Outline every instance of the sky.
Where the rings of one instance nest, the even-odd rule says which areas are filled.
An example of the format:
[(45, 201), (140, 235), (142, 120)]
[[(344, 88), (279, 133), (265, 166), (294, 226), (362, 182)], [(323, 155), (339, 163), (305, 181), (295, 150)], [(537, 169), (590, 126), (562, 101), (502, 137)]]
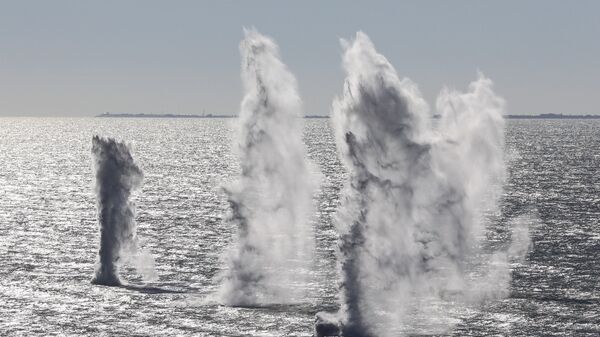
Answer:
[(563, 113), (568, 114), (600, 114), (596, 99), (600, 89), (600, 1), (343, 1), (333, 0), (311, 1), (164, 1), (0, 0), (0, 116), (91, 116), (105, 112), (122, 113), (237, 114), (241, 98), (239, 43), (243, 36), (243, 27), (253, 27), (278, 42), (283, 60), (297, 77), (306, 115), (328, 115), (334, 95), (341, 93), (344, 75), (341, 65), (340, 38), (352, 38), (359, 29), (369, 35), (379, 51), (387, 57), (402, 77), (408, 77), (417, 83), (433, 108), (438, 92), (445, 86), (463, 91), (480, 70), (495, 82), (497, 92), (507, 100), (509, 114)]

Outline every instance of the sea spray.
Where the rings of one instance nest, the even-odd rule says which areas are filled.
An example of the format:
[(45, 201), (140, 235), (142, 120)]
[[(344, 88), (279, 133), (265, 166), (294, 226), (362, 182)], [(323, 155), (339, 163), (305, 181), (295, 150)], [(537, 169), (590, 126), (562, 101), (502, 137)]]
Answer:
[[(345, 336), (395, 336), (414, 333), (442, 333), (454, 323), (448, 313), (460, 306), (505, 295), (510, 277), (507, 260), (509, 251), (524, 253), (527, 239), (521, 229), (519, 249), (507, 249), (486, 255), (481, 249), (486, 227), (484, 212), (497, 211), (497, 200), (506, 174), (503, 157), (504, 139), (504, 101), (492, 92), (492, 82), (481, 75), (469, 88), (467, 94), (445, 90), (439, 96), (437, 107), (441, 116), (437, 129), (432, 126), (429, 110), (416, 85), (408, 79), (400, 79), (393, 67), (384, 56), (378, 53), (367, 36), (360, 31), (353, 42), (342, 41), (344, 48), (343, 64), (347, 75), (342, 96), (335, 100), (332, 109), (332, 120), (341, 159), (348, 172), (348, 181), (336, 221), (340, 234), (339, 253), (341, 281), (340, 312), (334, 317), (321, 313), (317, 314), (316, 336), (340, 332)], [(481, 290), (471, 288), (482, 279), (488, 279), (491, 274), (502, 276), (493, 285)]]
[(230, 206), (230, 213), (227, 220), (230, 225), (238, 227), (238, 237), (233, 250), (228, 258), (228, 268), (225, 272), (219, 295), (221, 302), (230, 305), (262, 305), (272, 303), (286, 303), (298, 301), (303, 291), (307, 266), (312, 262), (313, 240), (310, 218), (313, 209), (312, 198), (315, 191), (316, 181), (313, 167), (307, 159), (306, 150), (302, 138), (302, 108), (295, 78), (280, 60), (278, 49), (274, 41), (252, 29), (244, 31), (245, 37), (239, 46), (242, 58), (241, 73), (245, 93), (240, 110), (236, 146), (241, 167), (241, 175), (236, 183), (225, 188)]
[(95, 188), (97, 199), (98, 218), (100, 229), (100, 238), (99, 261), (92, 283), (113, 286), (120, 286), (121, 282), (118, 275), (118, 267), (123, 261), (131, 262), (138, 271), (143, 275), (145, 280), (151, 280), (157, 277), (154, 268), (154, 260), (150, 254), (138, 247), (134, 208), (130, 198), (132, 192), (141, 186), (143, 178), (142, 170), (135, 163), (126, 144), (118, 142), (113, 139), (94, 136), (92, 140), (92, 152), (96, 176), (96, 183)]

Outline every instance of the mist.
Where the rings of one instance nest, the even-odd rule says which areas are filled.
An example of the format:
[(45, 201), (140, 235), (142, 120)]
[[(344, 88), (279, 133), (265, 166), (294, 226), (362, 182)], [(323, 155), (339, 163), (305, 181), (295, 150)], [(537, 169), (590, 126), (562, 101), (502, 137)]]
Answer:
[(113, 139), (94, 136), (92, 140), (92, 152), (96, 178), (95, 190), (97, 199), (98, 219), (100, 235), (99, 260), (92, 283), (101, 285), (116, 286), (122, 285), (118, 270), (120, 265), (126, 262), (134, 266), (146, 282), (157, 278), (152, 255), (147, 251), (140, 248), (138, 242), (134, 203), (130, 199), (132, 193), (142, 185), (143, 173), (134, 161), (126, 144)]
[(340, 312), (334, 315), (323, 313), (317, 315), (316, 335), (340, 331), (345, 336), (394, 336), (421, 333), (445, 333), (457, 322), (453, 315), (468, 307), (475, 307), (481, 302), (507, 296), (510, 279), (510, 260), (521, 260), (528, 251), (529, 239), (527, 228), (521, 225), (514, 230), (516, 239), (513, 245), (491, 251), (484, 249), (486, 242), (486, 229), (490, 224), (487, 215), (499, 213), (499, 199), (506, 176), (504, 156), (504, 125), (505, 101), (493, 92), (493, 82), (480, 73), (465, 92), (444, 89), (437, 98), (436, 109), (440, 117), (433, 126), (429, 105), (422, 97), (416, 84), (407, 78), (400, 78), (394, 68), (383, 55), (379, 54), (366, 34), (359, 32), (353, 41), (342, 40), (343, 51), (343, 67), (346, 73), (343, 94), (335, 99), (332, 108), (332, 118), (339, 155), (349, 175), (336, 219), (339, 234)]
[(223, 276), (223, 280), (219, 295), (221, 302), (230, 305), (244, 306), (294, 302), (301, 301), (306, 288), (307, 272), (312, 262), (314, 239), (311, 223), (313, 208), (312, 198), (318, 186), (318, 175), (308, 159), (302, 137), (302, 105), (295, 78), (280, 59), (278, 48), (274, 41), (252, 29), (244, 29), (245, 37), (240, 45), (241, 58), (241, 71), (244, 93), (239, 115), (235, 145), (242, 171), (237, 182), (225, 188), (230, 208), (226, 223), (237, 228), (237, 239), (227, 259), (228, 267)]

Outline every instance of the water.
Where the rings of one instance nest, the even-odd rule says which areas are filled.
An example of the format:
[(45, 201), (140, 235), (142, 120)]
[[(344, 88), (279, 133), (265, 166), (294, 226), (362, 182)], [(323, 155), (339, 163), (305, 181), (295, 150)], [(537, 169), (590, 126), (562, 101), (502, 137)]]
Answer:
[[(235, 237), (236, 229), (227, 227), (223, 219), (227, 209), (226, 198), (219, 186), (232, 182), (240, 171), (231, 149), (234, 119), (134, 119), (0, 118), (0, 333), (9, 336), (95, 335), (160, 336), (311, 336), (316, 311), (336, 311), (337, 284), (335, 253), (337, 235), (331, 219), (339, 204), (339, 193), (345, 177), (337, 155), (328, 120), (306, 120), (305, 139), (311, 157), (323, 173), (314, 223), (316, 252), (310, 293), (302, 304), (257, 308), (233, 308), (218, 305), (208, 299), (218, 288), (217, 274), (225, 265), (223, 253)], [(510, 175), (502, 202), (503, 218), (537, 209), (541, 221), (531, 226), (533, 247), (524, 264), (514, 264), (510, 298), (483, 306), (481, 310), (455, 313), (456, 327), (449, 335), (460, 336), (502, 335), (518, 336), (597, 336), (600, 332), (600, 175), (600, 121), (510, 120), (507, 126), (507, 151)], [(144, 288), (115, 288), (92, 285), (99, 238), (93, 187), (94, 180), (90, 149), (94, 133), (130, 141), (134, 159), (144, 172), (144, 184), (135, 196), (140, 244), (155, 256), (159, 281)], [(488, 232), (492, 241), (502, 244), (508, 240), (509, 228), (501, 221)], [(141, 286), (141, 279), (132, 268), (123, 268), (121, 279)]]

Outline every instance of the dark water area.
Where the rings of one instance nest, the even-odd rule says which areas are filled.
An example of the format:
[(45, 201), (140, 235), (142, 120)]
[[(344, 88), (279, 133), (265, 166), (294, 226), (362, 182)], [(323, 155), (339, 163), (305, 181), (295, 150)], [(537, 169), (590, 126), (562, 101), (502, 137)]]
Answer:
[(509, 121), (507, 140), (509, 153), (515, 153), (509, 164), (510, 175), (506, 187), (502, 213), (513, 215), (528, 209), (536, 209), (540, 222), (531, 229), (533, 246), (525, 265), (514, 270), (511, 294), (503, 309), (521, 318), (512, 326), (510, 335), (596, 335), (600, 333), (600, 288), (598, 271), (600, 262), (600, 122), (585, 120), (568, 121), (562, 120), (537, 121), (533, 120)]

